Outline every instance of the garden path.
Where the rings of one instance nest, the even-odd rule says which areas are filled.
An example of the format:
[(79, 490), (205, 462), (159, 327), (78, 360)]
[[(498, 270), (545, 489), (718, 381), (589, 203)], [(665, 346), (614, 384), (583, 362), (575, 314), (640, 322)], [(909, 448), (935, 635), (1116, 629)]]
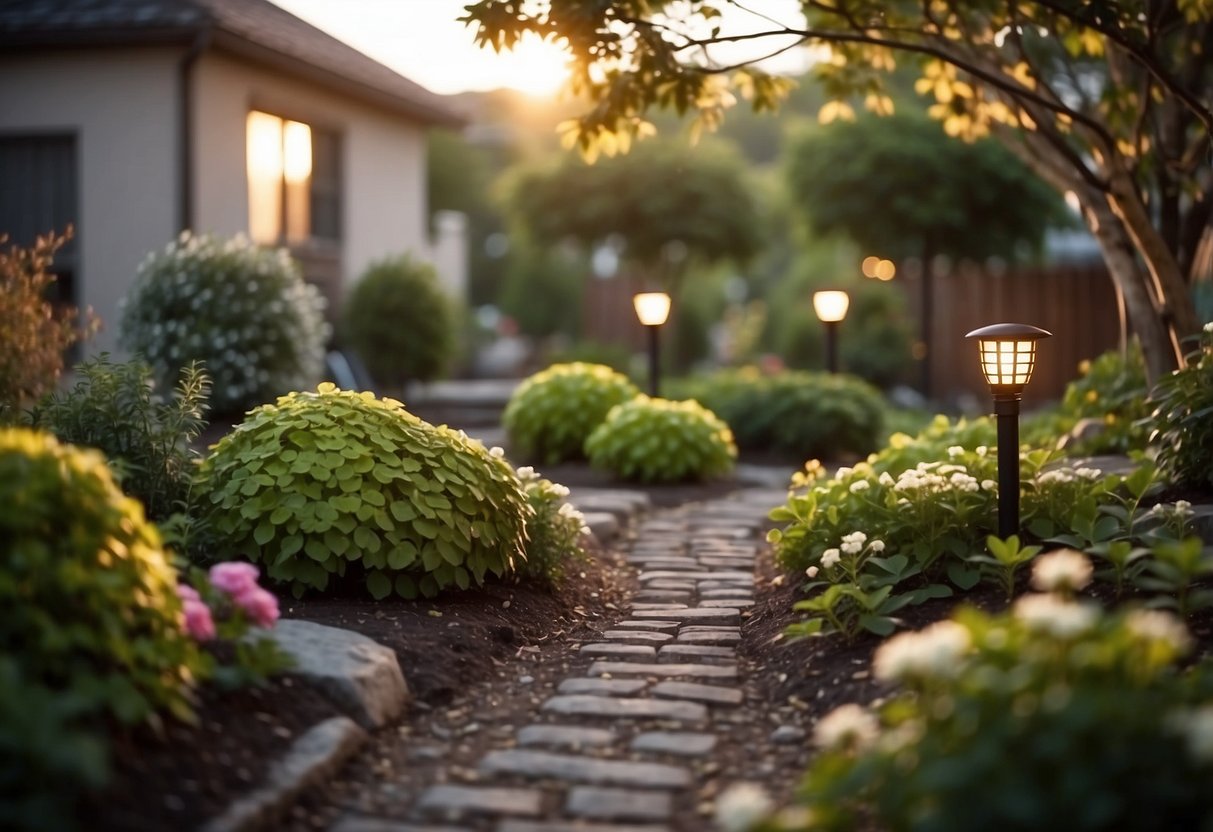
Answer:
[[(596, 640), (581, 645), (564, 678), (494, 745), (484, 750), (472, 769), (454, 769), (388, 817), (346, 814), (330, 827), (331, 832), (656, 832), (710, 828), (711, 800), (704, 800), (704, 781), (721, 770), (719, 737), (747, 718), (745, 668), (735, 655), (742, 624), (754, 602), (754, 568), (768, 511), (785, 497), (783, 490), (746, 489), (724, 498), (658, 513), (642, 520), (623, 548), (626, 559), (638, 570), (639, 586), (622, 618)], [(390, 771), (378, 782), (362, 784), (365, 790), (390, 792), (397, 788)], [(374, 795), (345, 805), (384, 805)], [(760, 760), (760, 749), (748, 749)]]

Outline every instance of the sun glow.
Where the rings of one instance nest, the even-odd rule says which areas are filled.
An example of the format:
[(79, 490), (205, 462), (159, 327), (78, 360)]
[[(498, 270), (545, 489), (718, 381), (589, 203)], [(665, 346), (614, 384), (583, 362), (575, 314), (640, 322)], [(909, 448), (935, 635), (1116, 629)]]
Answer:
[(497, 67), (496, 75), (500, 86), (508, 87), (535, 96), (547, 96), (555, 94), (569, 77), (568, 56), (564, 49), (555, 43), (544, 41), (532, 34), (527, 34), (512, 49), (495, 55), (493, 59)]

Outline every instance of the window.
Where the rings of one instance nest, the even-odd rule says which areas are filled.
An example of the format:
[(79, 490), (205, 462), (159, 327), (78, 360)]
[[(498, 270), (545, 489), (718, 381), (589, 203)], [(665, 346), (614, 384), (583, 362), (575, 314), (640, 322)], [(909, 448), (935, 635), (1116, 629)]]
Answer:
[(36, 237), (50, 232), (63, 233), (70, 224), (76, 228), (76, 236), (57, 252), (52, 268), (58, 279), (52, 286), (55, 303), (78, 305), (75, 276), (78, 266), (78, 236), (80, 232), (78, 208), (78, 185), (76, 139), (70, 135), (24, 135), (0, 137), (0, 235), (8, 235), (8, 244), (31, 245)]
[(337, 134), (297, 121), (288, 120), (262, 111), (250, 111), (247, 121), (247, 166), (249, 197), (249, 233), (257, 243), (295, 245), (319, 240), (336, 241), (340, 238), (340, 189), (339, 144)]

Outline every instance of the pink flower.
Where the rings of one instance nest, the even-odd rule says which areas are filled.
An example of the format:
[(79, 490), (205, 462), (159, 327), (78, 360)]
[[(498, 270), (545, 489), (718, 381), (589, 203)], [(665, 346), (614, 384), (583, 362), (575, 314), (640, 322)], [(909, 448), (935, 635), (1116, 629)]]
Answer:
[(186, 632), (197, 641), (208, 641), (214, 638), (216, 633), (215, 626), (209, 607), (200, 601), (192, 599), (185, 599), (183, 605)]
[(251, 588), (233, 597), (234, 603), (241, 608), (254, 623), (261, 627), (271, 627), (277, 620), (279, 616), (278, 602), (275, 596), (269, 592), (257, 586)]
[(257, 583), (259, 572), (257, 567), (249, 563), (235, 561), (220, 563), (212, 566), (209, 572), (210, 583), (216, 588), (232, 596), (236, 596), (258, 588)]
[(199, 602), (201, 601), (200, 595), (193, 587), (187, 584), (179, 583), (176, 588), (179, 598), (184, 602), (190, 601)]

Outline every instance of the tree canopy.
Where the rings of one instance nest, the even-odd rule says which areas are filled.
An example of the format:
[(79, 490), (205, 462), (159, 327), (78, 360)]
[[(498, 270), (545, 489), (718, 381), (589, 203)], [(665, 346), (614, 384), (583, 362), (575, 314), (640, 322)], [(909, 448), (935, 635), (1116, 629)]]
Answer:
[[(815, 72), (831, 99), (819, 113), (823, 120), (851, 117), (858, 106), (887, 115), (894, 105), (886, 89), (888, 73), (908, 64), (918, 73), (917, 91), (933, 100), (932, 113), (950, 135), (970, 139), (993, 134), (1058, 191), (1075, 193), (1139, 335), (1152, 378), (1175, 366), (1198, 325), (1188, 283), (1213, 271), (1213, 0), (834, 0), (803, 0), (798, 20), (781, 21), (737, 0), (480, 0), (467, 8), (480, 43), (508, 49), (527, 31), (565, 43), (572, 56), (572, 91), (588, 96), (592, 107), (566, 127), (583, 149), (612, 151), (651, 131), (648, 112), (664, 108), (695, 113), (698, 123), (714, 127), (739, 94), (758, 109), (776, 109), (789, 84), (760, 70), (755, 59), (729, 60), (721, 48), (744, 41), (771, 44), (771, 54), (802, 44), (825, 48)], [(728, 21), (748, 14), (748, 25), (735, 28)]]

